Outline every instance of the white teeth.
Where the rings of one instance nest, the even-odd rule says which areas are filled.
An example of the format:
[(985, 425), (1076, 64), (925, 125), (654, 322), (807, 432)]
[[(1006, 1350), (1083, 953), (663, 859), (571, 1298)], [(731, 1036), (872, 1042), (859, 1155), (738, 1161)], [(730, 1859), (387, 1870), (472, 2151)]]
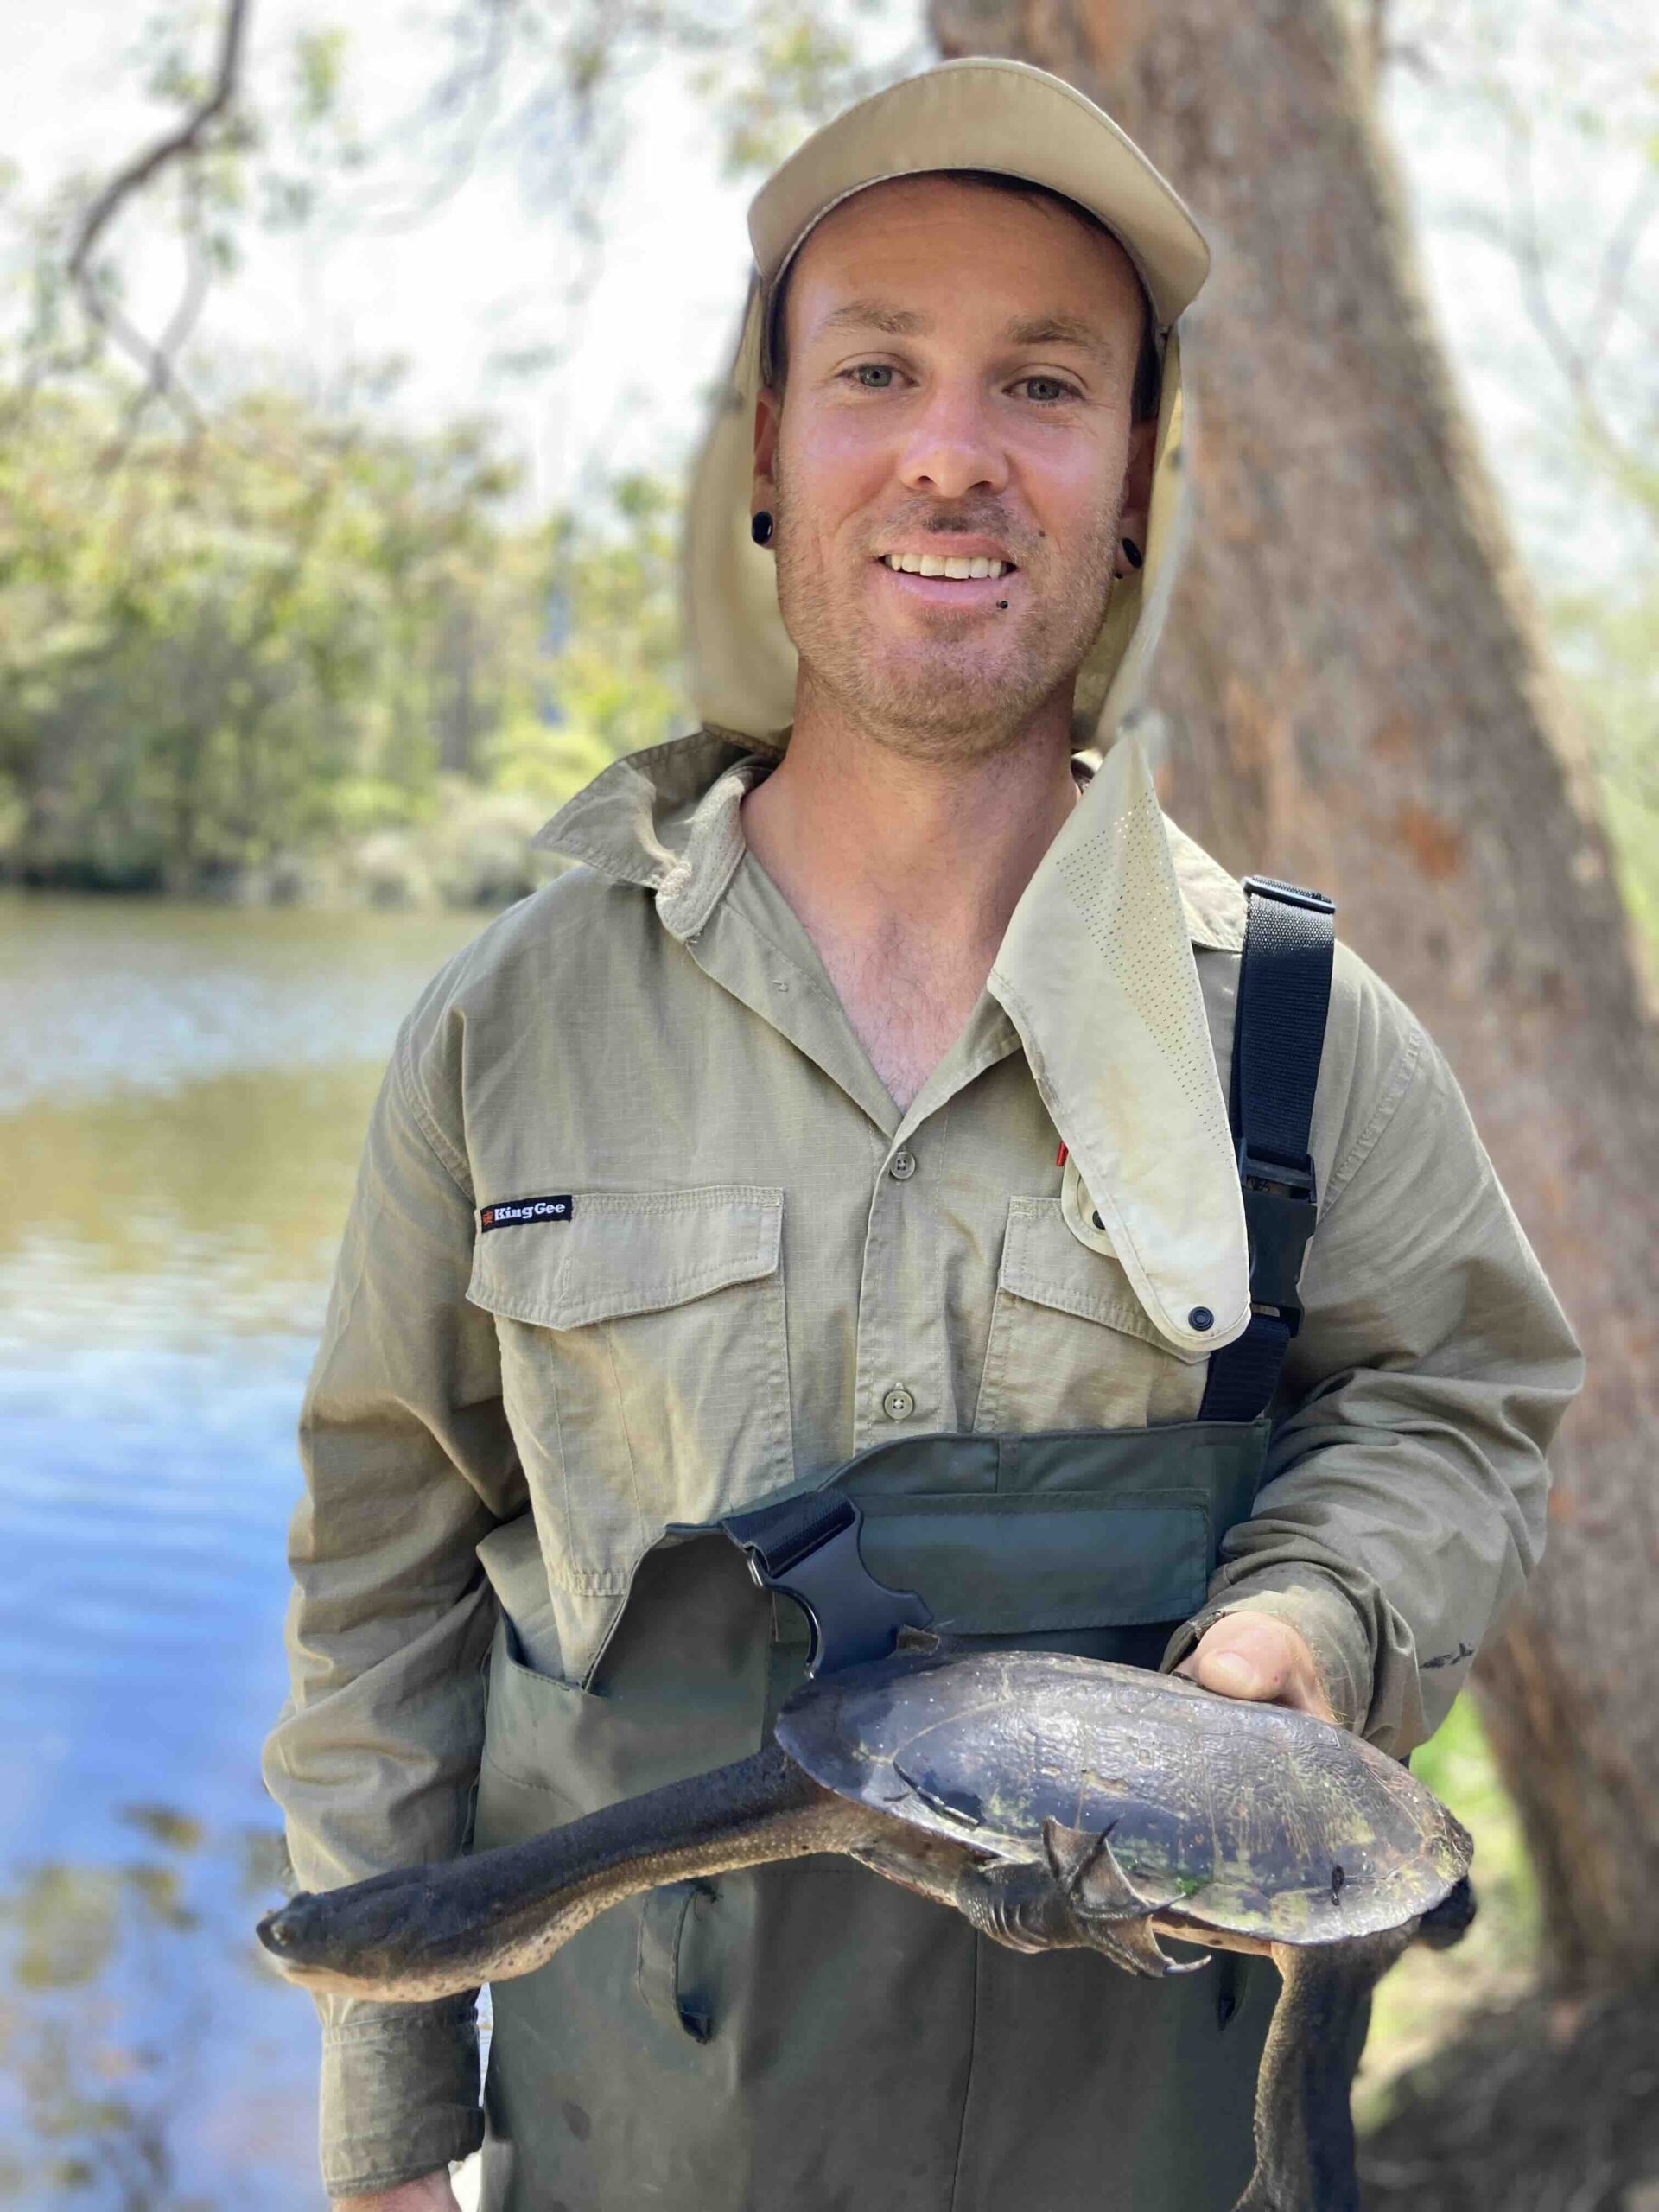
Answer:
[(962, 580), (999, 577), (1014, 564), (985, 556), (953, 556), (947, 558), (929, 555), (899, 554), (889, 553), (881, 556), (886, 565), (895, 572)]

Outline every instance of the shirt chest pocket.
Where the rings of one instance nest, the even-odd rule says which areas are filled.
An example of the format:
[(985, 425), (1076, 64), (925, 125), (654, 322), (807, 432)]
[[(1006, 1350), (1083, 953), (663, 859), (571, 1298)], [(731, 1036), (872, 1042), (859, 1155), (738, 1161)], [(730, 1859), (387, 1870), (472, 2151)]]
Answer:
[(664, 1192), (575, 1193), (569, 1220), (502, 1227), (479, 1236), (468, 1296), (496, 1317), (505, 1407), (533, 1497), (548, 1567), (556, 1581), (593, 1596), (622, 1594), (639, 1559), (671, 1522), (705, 1522), (793, 1478), (782, 1252), (783, 1191), (759, 1186), (721, 1185)]
[(1136, 1298), (1122, 1265), (1108, 1251), (1086, 1247), (1065, 1224), (1058, 1200), (1014, 1196), (1011, 1200), (975, 1421), (976, 1432), (1020, 1433), (1064, 1428), (1122, 1428), (1191, 1420), (1197, 1415), (1207, 1369), (1207, 1355), (1181, 1351), (1160, 1335)]

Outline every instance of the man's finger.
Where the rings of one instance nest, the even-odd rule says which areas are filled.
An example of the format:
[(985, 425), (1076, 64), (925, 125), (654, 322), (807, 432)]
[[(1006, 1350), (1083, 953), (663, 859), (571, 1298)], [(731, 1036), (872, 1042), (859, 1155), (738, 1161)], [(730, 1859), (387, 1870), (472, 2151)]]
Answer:
[(1268, 1616), (1236, 1615), (1214, 1623), (1177, 1671), (1217, 1694), (1245, 1700), (1279, 1702), (1327, 1719), (1334, 1717), (1321, 1685), (1313, 1656), (1304, 1639), (1287, 1624)]
[(1283, 1687), (1281, 1672), (1265, 1672), (1255, 1658), (1235, 1648), (1224, 1648), (1205, 1653), (1201, 1659), (1198, 1677), (1205, 1686), (1236, 1698), (1259, 1700), (1272, 1697)]

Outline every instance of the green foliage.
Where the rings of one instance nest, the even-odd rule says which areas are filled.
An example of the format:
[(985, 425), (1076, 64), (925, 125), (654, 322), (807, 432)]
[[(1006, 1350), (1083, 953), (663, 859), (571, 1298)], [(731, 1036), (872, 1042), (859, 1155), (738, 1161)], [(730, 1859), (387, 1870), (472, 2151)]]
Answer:
[[(1485, 1922), (1484, 1940), (1494, 1945), (1506, 1965), (1529, 1968), (1535, 1960), (1538, 1942), (1537, 1897), (1515, 1809), (1498, 1775), (1475, 1700), (1460, 1696), (1436, 1734), (1411, 1756), (1412, 1771), (1464, 1821), (1476, 1839), (1474, 1879), (1481, 1913)], [(1456, 1960), (1463, 1947), (1442, 1956)]]
[[(0, 442), (0, 870), (27, 880), (101, 887), (236, 889), (257, 872), (346, 838), (454, 821), (472, 791), (517, 793), (546, 809), (614, 754), (661, 739), (677, 719), (673, 507), (660, 486), (629, 480), (593, 524), (523, 524), (512, 513), (515, 481), (485, 428), (463, 423), (429, 436), (398, 436), (309, 416), (296, 400), (266, 393), (235, 402), (202, 440), (150, 433), (128, 450), (109, 407), (60, 391), (13, 401)], [(492, 823), (495, 837), (518, 836), (517, 817)]]

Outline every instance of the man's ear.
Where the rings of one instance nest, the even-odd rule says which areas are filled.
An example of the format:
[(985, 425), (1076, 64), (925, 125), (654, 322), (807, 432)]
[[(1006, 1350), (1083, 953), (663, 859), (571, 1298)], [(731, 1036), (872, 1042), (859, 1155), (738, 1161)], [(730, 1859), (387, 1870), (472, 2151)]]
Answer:
[(770, 386), (762, 386), (757, 394), (753, 425), (753, 474), (752, 507), (776, 506), (776, 459), (782, 408), (782, 395)]
[[(1135, 425), (1130, 434), (1123, 480), (1123, 502), (1119, 527), (1119, 538), (1131, 541), (1144, 556), (1147, 545), (1157, 429), (1156, 417), (1150, 417)], [(1140, 564), (1128, 561), (1120, 546), (1116, 563), (1120, 575)]]

